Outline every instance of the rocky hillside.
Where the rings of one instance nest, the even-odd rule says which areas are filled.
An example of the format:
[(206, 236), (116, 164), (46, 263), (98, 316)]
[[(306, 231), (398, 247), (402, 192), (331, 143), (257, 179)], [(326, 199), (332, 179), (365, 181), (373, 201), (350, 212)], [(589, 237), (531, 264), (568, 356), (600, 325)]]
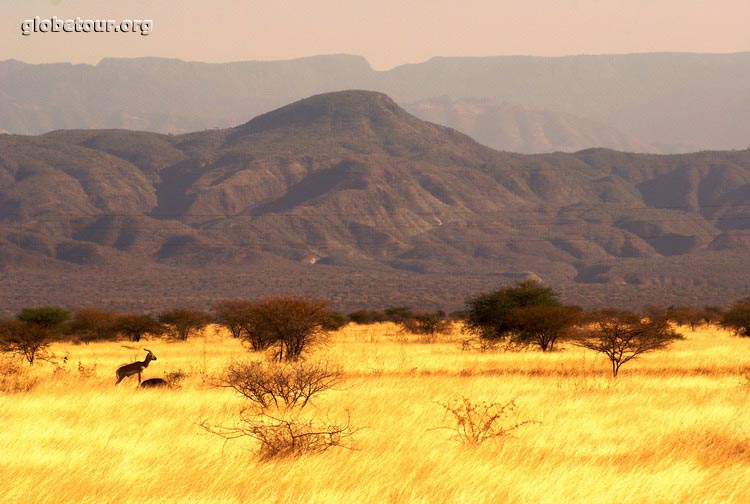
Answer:
[[(745, 291), (750, 275), (745, 267), (750, 225), (750, 151), (705, 152), (670, 156), (627, 154), (598, 148), (569, 154), (524, 155), (495, 151), (454, 130), (416, 119), (383, 94), (359, 90), (316, 95), (257, 117), (237, 127), (180, 135), (167, 135), (120, 130), (55, 131), (41, 136), (0, 135), (0, 278), (12, 286), (0, 300), (11, 307), (24, 302), (63, 300), (75, 304), (100, 298), (117, 306), (134, 302), (170, 302), (300, 289), (332, 297), (341, 306), (356, 306), (384, 300), (412, 300), (411, 304), (459, 305), (466, 293), (532, 275), (558, 286), (575, 302), (627, 304), (686, 296), (702, 301), (725, 301)], [(68, 284), (62, 291), (53, 289), (51, 282)]]

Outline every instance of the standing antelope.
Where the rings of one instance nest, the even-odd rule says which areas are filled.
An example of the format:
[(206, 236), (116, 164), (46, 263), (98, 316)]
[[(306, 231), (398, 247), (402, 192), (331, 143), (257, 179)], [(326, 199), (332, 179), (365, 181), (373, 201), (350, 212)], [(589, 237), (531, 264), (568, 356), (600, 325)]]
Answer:
[(141, 384), (141, 373), (149, 364), (153, 360), (157, 360), (156, 356), (148, 349), (144, 349), (147, 353), (146, 358), (142, 361), (138, 361), (119, 367), (116, 371), (117, 381), (115, 385), (119, 384), (124, 378), (137, 374), (138, 376), (138, 383)]

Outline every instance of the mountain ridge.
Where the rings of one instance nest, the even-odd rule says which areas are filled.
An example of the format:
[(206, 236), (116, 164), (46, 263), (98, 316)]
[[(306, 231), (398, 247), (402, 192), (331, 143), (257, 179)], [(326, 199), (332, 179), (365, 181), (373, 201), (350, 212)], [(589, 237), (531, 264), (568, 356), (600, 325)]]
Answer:
[[(441, 299), (455, 308), (472, 291), (524, 277), (537, 277), (561, 289), (573, 303), (597, 304), (612, 296), (622, 304), (704, 295), (723, 303), (745, 291), (750, 279), (744, 265), (750, 221), (750, 150), (668, 155), (631, 154), (598, 148), (566, 153), (524, 155), (493, 150), (452, 129), (423, 121), (402, 110), (385, 94), (360, 90), (318, 94), (231, 128), (176, 135), (118, 130), (58, 131), (35, 137), (0, 136), (0, 254), (6, 274), (38, 279), (14, 286), (1, 300), (10, 308), (32, 300), (50, 302), (56, 294), (45, 295), (37, 270), (70, 282), (71, 303), (110, 298), (117, 284), (142, 301), (163, 291), (158, 279), (170, 279), (170, 300), (192, 299), (201, 284), (212, 285), (211, 296), (231, 297), (277, 292), (278, 285), (292, 286), (290, 272), (312, 294), (316, 285), (341, 306), (361, 306), (379, 299), (400, 299), (433, 306)], [(76, 275), (94, 285), (88, 295)], [(206, 278), (209, 271), (224, 284)]]
[[(382, 71), (373, 69), (364, 58), (354, 55), (332, 55), (276, 61), (252, 61), (220, 64), (148, 58), (103, 60), (96, 65), (0, 63), (0, 128), (13, 132), (37, 134), (56, 129), (89, 128), (119, 128), (178, 133), (231, 126), (309, 95), (346, 89), (363, 89), (384, 92), (402, 105), (445, 95), (455, 100), (486, 99), (535, 111), (546, 111), (552, 121), (568, 125), (557, 130), (568, 135), (559, 145), (577, 145), (574, 138), (595, 138), (587, 124), (594, 122), (615, 130), (656, 152), (670, 153), (709, 149), (745, 148), (750, 134), (750, 107), (744, 83), (750, 79), (750, 54), (644, 53), (620, 55), (588, 55), (551, 58), (526, 56), (469, 58), (443, 57)], [(499, 128), (496, 122), (480, 134), (484, 139)], [(579, 118), (583, 123), (566, 121), (567, 114)]]

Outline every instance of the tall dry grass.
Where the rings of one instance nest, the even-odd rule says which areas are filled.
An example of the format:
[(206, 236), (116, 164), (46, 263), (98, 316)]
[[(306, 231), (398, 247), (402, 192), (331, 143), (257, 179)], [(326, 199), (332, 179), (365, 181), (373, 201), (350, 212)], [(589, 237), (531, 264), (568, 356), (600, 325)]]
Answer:
[[(251, 439), (226, 442), (197, 426), (203, 420), (231, 426), (244, 403), (231, 390), (212, 387), (212, 381), (232, 360), (250, 357), (238, 342), (214, 330), (186, 342), (148, 341), (137, 347), (126, 343), (64, 344), (54, 345), (60, 368), (40, 362), (23, 378), (36, 381), (31, 391), (0, 392), (0, 501), (12, 503), (202, 503), (266, 502), (357, 503), (515, 502), (524, 503), (705, 503), (750, 503), (750, 341), (712, 328), (689, 332), (668, 351), (647, 355), (624, 366), (617, 381), (610, 378), (607, 362), (589, 351), (568, 345), (549, 355), (534, 351), (481, 353), (462, 351), (458, 333), (429, 344), (399, 333), (392, 324), (366, 327), (349, 326), (336, 334), (317, 356), (341, 367), (346, 377), (344, 387), (324, 393), (314, 405), (319, 414), (336, 418), (350, 414), (352, 425), (363, 429), (355, 437), (355, 450), (335, 448), (322, 454), (260, 462)], [(539, 422), (473, 448), (459, 444), (445, 428), (451, 421), (440, 404), (462, 396), (477, 401), (517, 402), (519, 419)], [(114, 387), (116, 366), (143, 357), (142, 346), (149, 348), (159, 357), (146, 371), (143, 379), (178, 370), (189, 374), (177, 390), (136, 390), (134, 377)]]

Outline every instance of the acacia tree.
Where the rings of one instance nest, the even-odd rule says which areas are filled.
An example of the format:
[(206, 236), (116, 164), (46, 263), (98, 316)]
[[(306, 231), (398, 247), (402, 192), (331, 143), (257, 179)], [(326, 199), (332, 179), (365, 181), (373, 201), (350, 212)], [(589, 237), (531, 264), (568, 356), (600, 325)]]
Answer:
[(70, 317), (70, 313), (64, 309), (53, 307), (41, 307), (37, 308), (23, 308), (16, 320), (4, 321), (0, 324), (0, 345), (4, 351), (22, 355), (31, 366), (36, 359), (45, 357), (46, 351), (54, 338), (62, 332), (63, 324)]
[(327, 331), (336, 331), (346, 326), (350, 322), (349, 318), (345, 315), (341, 313), (334, 311), (329, 311), (327, 315), (326, 320), (323, 325), (323, 329)]
[(382, 322), (384, 322), (387, 320), (385, 315), (383, 312), (371, 310), (358, 310), (348, 314), (348, 319), (355, 323), (355, 324), (366, 325)]
[(216, 315), (216, 319), (219, 324), (229, 329), (234, 338), (240, 338), (251, 317), (254, 303), (250, 301), (240, 300), (223, 300), (212, 305), (212, 309)]
[(68, 328), (72, 334), (76, 335), (81, 341), (86, 342), (100, 340), (107, 340), (114, 339), (117, 335), (116, 323), (118, 319), (118, 314), (93, 308), (82, 308), (74, 311), (71, 321), (69, 323)]
[(44, 355), (51, 342), (49, 335), (49, 331), (40, 326), (26, 323), (16, 320), (5, 320), (0, 322), (0, 346), (3, 351), (22, 356), (32, 366), (36, 358)]
[(702, 310), (703, 318), (704, 323), (708, 325), (715, 324), (720, 324), (724, 311), (721, 306), (711, 305), (705, 305)]
[(670, 307), (667, 311), (668, 318), (680, 326), (689, 326), (693, 332), (694, 332), (699, 325), (705, 323), (706, 315), (703, 311), (690, 307)]
[(23, 308), (17, 317), (19, 321), (52, 330), (59, 330), (62, 326), (70, 317), (70, 312), (61, 308), (55, 307), (39, 307), (37, 308)]
[(147, 315), (128, 314), (118, 316), (114, 324), (114, 327), (117, 333), (125, 335), (128, 339), (134, 342), (139, 342), (146, 334), (157, 335), (163, 334), (165, 327), (152, 317)]
[(576, 307), (564, 306), (528, 306), (513, 310), (510, 315), (514, 329), (511, 340), (520, 344), (526, 344), (537, 345), (544, 352), (553, 350), (556, 342), (562, 337), (568, 334), (570, 329), (579, 321), (580, 310)]
[(664, 315), (660, 316), (653, 314), (647, 318), (643, 318), (634, 312), (613, 310), (601, 310), (590, 315), (590, 322), (593, 327), (583, 332), (577, 344), (605, 355), (611, 362), (613, 377), (617, 377), (622, 365), (645, 353), (665, 348), (672, 344), (675, 340), (683, 337), (671, 329), (668, 318)]
[(517, 310), (533, 307), (558, 307), (562, 306), (554, 290), (533, 280), (527, 280), (488, 294), (482, 294), (468, 300), (465, 321), (466, 330), (486, 340), (501, 340), (519, 332), (518, 317), (513, 317)]
[(410, 308), (406, 306), (393, 306), (385, 309), (383, 313), (386, 319), (387, 320), (398, 324), (405, 320), (412, 319), (414, 316), (414, 314)]
[(275, 296), (259, 300), (252, 308), (244, 336), (249, 340), (255, 350), (262, 348), (267, 348), (273, 345), (278, 345), (276, 356), (280, 360), (295, 361), (311, 346), (322, 341), (327, 334), (324, 328), (329, 314), (325, 301), (310, 300), (304, 297), (286, 296)]
[(737, 335), (745, 337), (750, 337), (750, 298), (744, 298), (733, 303), (727, 311), (721, 317), (720, 325), (725, 328), (731, 330)]
[(176, 308), (163, 313), (159, 317), (159, 322), (166, 325), (175, 337), (180, 340), (187, 340), (190, 334), (196, 331), (200, 331), (213, 321), (213, 318), (208, 314), (200, 310), (185, 308)]
[(412, 316), (399, 322), (403, 329), (414, 334), (419, 334), (428, 336), (433, 339), (437, 334), (445, 333), (449, 331), (451, 325), (449, 321), (445, 319), (445, 313), (440, 310), (433, 312), (419, 312), (412, 314)]

